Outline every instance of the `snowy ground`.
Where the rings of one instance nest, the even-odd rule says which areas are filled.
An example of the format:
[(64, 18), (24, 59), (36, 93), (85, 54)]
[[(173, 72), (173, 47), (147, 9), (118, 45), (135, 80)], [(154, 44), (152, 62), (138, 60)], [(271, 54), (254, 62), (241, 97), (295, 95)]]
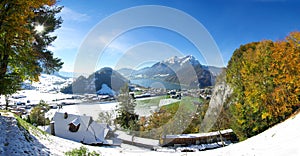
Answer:
[[(35, 129), (31, 129), (30, 132), (31, 134), (27, 133), (24, 129), (20, 130), (18, 126), (16, 120), (11, 113), (5, 113), (1, 112), (0, 121), (0, 156), (13, 156), (30, 155), (34, 156), (41, 155), (45, 156), (48, 155), (64, 155), (64, 153), (71, 150), (75, 148), (79, 148), (81, 146), (85, 146), (91, 151), (95, 151), (103, 155), (112, 156), (120, 154), (118, 153), (123, 153), (132, 152), (141, 152), (148, 150), (129, 145), (125, 145), (125, 144), (120, 147), (99, 147), (83, 145), (79, 143), (72, 141), (49, 135), (45, 135)], [(26, 139), (25, 134), (29, 140)]]
[[(172, 155), (172, 156), (191, 155), (206, 155), (210, 156), (221, 155), (238, 155), (236, 156), (245, 155), (245, 156), (252, 155), (270, 155), (274, 156), (279, 155), (300, 155), (300, 150), (298, 142), (300, 138), (300, 114), (299, 114), (276, 126), (264, 132), (245, 141), (222, 148), (206, 151), (186, 153), (177, 152), (173, 150), (162, 150), (163, 152), (157, 152), (124, 144), (120, 147), (104, 147), (86, 146), (89, 150), (99, 152), (106, 156), (115, 156), (119, 155), (122, 156), (126, 155), (135, 156)], [(19, 129), (16, 121), (11, 114), (1, 113), (0, 120), (0, 131), (1, 135), (0, 142), (0, 155), (63, 155), (63, 153), (74, 148), (79, 148), (82, 144), (53, 136), (47, 135), (46, 136), (37, 131), (31, 130), (30, 142), (28, 142), (24, 136), (24, 130)]]
[(205, 154), (212, 155), (246, 155), (244, 156), (253, 155), (265, 155), (280, 156), (285, 155), (292, 156), (290, 155), (300, 156), (300, 148), (299, 144), (300, 134), (300, 113), (293, 117), (292, 117), (284, 122), (279, 124), (260, 134), (244, 141), (236, 144), (231, 145), (227, 147), (214, 150), (205, 152)]
[(159, 107), (160, 107), (174, 103), (179, 101), (181, 100), (174, 99), (170, 98), (172, 99), (161, 99), (159, 103)]
[[(18, 102), (18, 101), (27, 103), (27, 99), (28, 100), (31, 102), (27, 104), (37, 104), (41, 101), (39, 100), (43, 100), (48, 103), (52, 103), (52, 101), (58, 99), (62, 99), (71, 98), (73, 95), (64, 94), (60, 93), (53, 94), (49, 93), (44, 93), (39, 91), (33, 90), (21, 90), (11, 96), (23, 95), (27, 97), (18, 99), (10, 98), (8, 99), (12, 102)], [(5, 104), (5, 100), (4, 96), (1, 96), (0, 98), (0, 102), (1, 104)]]
[[(94, 103), (82, 103), (74, 105), (67, 105), (62, 107), (64, 108), (60, 109), (51, 109), (47, 114), (47, 118), (48, 116), (51, 120), (51, 116), (53, 116), (56, 111), (62, 112), (66, 112), (70, 114), (86, 115), (91, 116), (92, 116), (94, 120), (97, 120), (98, 116), (100, 112), (110, 112), (114, 117), (116, 112), (115, 110), (118, 106), (119, 103), (117, 102), (98, 102)], [(153, 111), (157, 109), (157, 107), (153, 107), (155, 108), (149, 109), (139, 108), (135, 110), (138, 115), (143, 116), (149, 116), (151, 115)], [(168, 100), (163, 99), (165, 105), (175, 102), (179, 101), (178, 100), (172, 99)], [(144, 100), (156, 98), (157, 97), (148, 97), (146, 98), (141, 98), (137, 100)]]
[[(105, 156), (128, 155), (141, 155), (145, 156), (160, 155), (170, 155), (174, 156), (187, 155), (239, 155), (270, 155), (274, 156), (279, 155), (300, 155), (300, 147), (298, 143), (300, 139), (300, 114), (299, 114), (276, 126), (258, 135), (239, 143), (230, 145), (226, 147), (207, 151), (184, 153), (177, 152), (173, 150), (162, 149), (163, 152), (150, 151), (150, 150), (124, 144), (120, 147), (101, 147), (87, 146), (90, 150), (100, 152)], [(18, 128), (16, 120), (12, 116), (11, 114), (1, 113), (0, 120), (0, 156), (13, 155), (63, 155), (63, 153), (72, 149), (82, 146), (82, 144), (68, 140), (49, 135), (44, 135), (37, 131), (31, 131), (31, 136), (23, 130)], [(109, 111), (114, 110), (118, 103), (99, 103), (97, 104), (89, 104), (71, 105), (65, 106), (59, 111), (82, 115), (84, 114), (92, 116), (96, 120), (100, 111)], [(41, 93), (34, 91), (22, 91), (18, 94), (23, 94), (27, 96), (26, 99), (39, 101), (38, 100), (42, 99), (46, 101), (52, 101), (53, 99), (66, 98), (71, 95), (57, 94)], [(53, 113), (58, 110), (54, 109), (49, 114)], [(24, 135), (25, 133), (27, 136), (27, 140)], [(4, 102), (2, 97), (1, 102)]]
[(29, 134), (23, 129), (19, 129), (17, 125), (17, 121), (16, 120), (11, 113), (5, 113), (1, 112), (0, 121), (0, 137), (1, 135), (0, 142), (0, 155), (6, 156), (15, 155), (49, 155), (50, 153), (49, 149), (45, 145), (40, 143), (39, 140)]

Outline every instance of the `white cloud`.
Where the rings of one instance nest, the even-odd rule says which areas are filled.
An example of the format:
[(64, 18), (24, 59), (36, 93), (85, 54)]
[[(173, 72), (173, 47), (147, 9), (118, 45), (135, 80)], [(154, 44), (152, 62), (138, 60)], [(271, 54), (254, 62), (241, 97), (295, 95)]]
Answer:
[(90, 18), (91, 17), (86, 14), (77, 12), (67, 7), (64, 7), (61, 12), (60, 14), (64, 20), (68, 21), (72, 21), (81, 22), (86, 21), (90, 19)]

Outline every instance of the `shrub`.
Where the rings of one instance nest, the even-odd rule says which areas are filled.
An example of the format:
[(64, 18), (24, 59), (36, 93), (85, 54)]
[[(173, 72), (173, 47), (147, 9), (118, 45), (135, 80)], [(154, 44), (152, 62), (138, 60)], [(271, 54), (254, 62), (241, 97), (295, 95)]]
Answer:
[(45, 118), (45, 114), (49, 109), (49, 107), (42, 99), (39, 104), (32, 109), (28, 119), (26, 120), (30, 123), (36, 125), (48, 125), (50, 123), (49, 119), (47, 119)]
[(65, 153), (66, 156), (102, 156), (94, 151), (90, 152), (89, 152), (87, 148), (83, 146), (79, 147), (81, 148), (76, 148), (72, 150)]

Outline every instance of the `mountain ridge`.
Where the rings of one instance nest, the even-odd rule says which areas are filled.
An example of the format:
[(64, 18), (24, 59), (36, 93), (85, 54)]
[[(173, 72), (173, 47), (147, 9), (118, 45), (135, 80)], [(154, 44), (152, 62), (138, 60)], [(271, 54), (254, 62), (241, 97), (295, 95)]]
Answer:
[[(174, 56), (169, 58), (158, 62), (149, 67), (145, 67), (141, 69), (137, 70), (128, 69), (119, 69), (118, 71), (125, 76), (128, 80), (143, 79), (154, 79), (172, 83), (181, 84), (185, 86), (194, 87), (198, 87), (202, 88), (214, 85), (215, 77), (221, 73), (222, 69), (217, 67), (209, 66), (205, 66), (201, 65), (199, 61), (195, 57), (191, 55), (181, 56), (183, 57)], [(123, 73), (124, 70), (127, 73)]]
[(121, 74), (109, 67), (104, 67), (90, 75), (87, 78), (83, 76), (79, 76), (72, 84), (66, 87), (61, 90), (62, 93), (73, 94), (95, 94), (102, 88), (103, 84), (105, 84), (114, 91), (119, 92), (120, 88), (124, 86), (124, 84), (129, 82), (126, 78), (121, 75)]

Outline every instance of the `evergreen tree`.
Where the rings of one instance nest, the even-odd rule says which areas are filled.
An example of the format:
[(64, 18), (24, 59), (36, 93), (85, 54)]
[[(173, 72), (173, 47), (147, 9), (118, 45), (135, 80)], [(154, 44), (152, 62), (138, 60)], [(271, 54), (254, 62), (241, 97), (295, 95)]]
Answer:
[(120, 125), (123, 128), (132, 131), (138, 131), (139, 129), (138, 120), (139, 116), (136, 114), (135, 113), (135, 105), (136, 107), (135, 99), (134, 99), (131, 94), (130, 96), (128, 84), (125, 84), (125, 86), (121, 88), (120, 93), (118, 97), (119, 106), (117, 109), (117, 111), (118, 115), (116, 119), (116, 123)]

